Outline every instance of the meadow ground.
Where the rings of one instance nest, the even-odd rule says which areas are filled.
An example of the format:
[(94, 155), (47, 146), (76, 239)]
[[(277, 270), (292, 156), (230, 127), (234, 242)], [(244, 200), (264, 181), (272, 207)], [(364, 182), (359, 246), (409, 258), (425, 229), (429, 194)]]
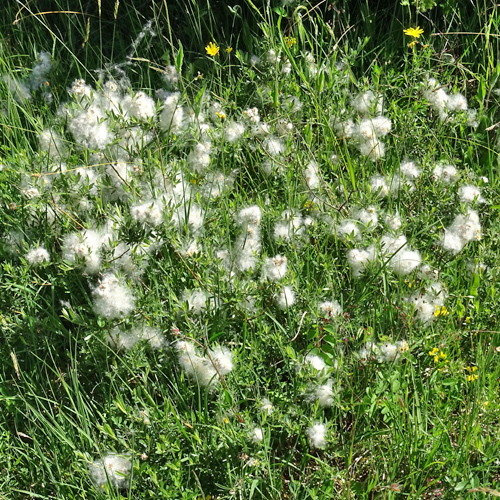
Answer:
[(497, 287), (500, 242), (499, 99), (498, 6), (487, 2), (340, 2), (194, 1), (55, 1), (9, 3), (0, 10), (0, 326), (0, 499), (356, 499), (478, 499), (500, 496), (500, 337)]

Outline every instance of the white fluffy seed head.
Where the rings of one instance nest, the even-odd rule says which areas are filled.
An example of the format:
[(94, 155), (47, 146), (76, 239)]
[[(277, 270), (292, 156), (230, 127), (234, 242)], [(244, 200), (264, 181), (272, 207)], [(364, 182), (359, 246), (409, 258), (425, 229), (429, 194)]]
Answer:
[(272, 136), (268, 136), (264, 141), (263, 147), (272, 157), (276, 157), (284, 153), (286, 148), (284, 143), (278, 138)]
[(206, 310), (206, 304), (208, 297), (207, 292), (200, 290), (185, 290), (183, 294), (182, 301), (188, 303), (188, 309), (194, 314), (198, 315)]
[(384, 176), (379, 175), (375, 175), (370, 178), (370, 183), (371, 191), (376, 194), (381, 198), (387, 197), (390, 193), (390, 189)]
[(339, 119), (331, 119), (331, 125), (334, 129), (335, 135), (338, 139), (348, 139), (354, 136), (357, 131), (357, 129), (352, 119), (345, 120), (343, 121)]
[(192, 343), (184, 341), (180, 341), (175, 344), (175, 347), (178, 352), (178, 360), (181, 367), (187, 375), (194, 379), (203, 387), (210, 385), (211, 390), (215, 389), (220, 379), (219, 376), (227, 375), (233, 368), (232, 357), (231, 351), (227, 348), (218, 346), (209, 351), (210, 356), (201, 356), (198, 350)]
[(256, 205), (254, 205), (241, 210), (239, 211), (237, 219), (239, 223), (243, 225), (254, 226), (258, 226), (260, 223), (262, 214), (260, 208)]
[(274, 409), (273, 405), (272, 404), (267, 398), (263, 398), (261, 402), (260, 409), (260, 410), (268, 415), (270, 415), (273, 413)]
[(205, 172), (210, 163), (210, 155), (212, 147), (210, 142), (206, 141), (197, 144), (189, 154), (187, 158), (187, 166), (193, 171), (201, 174)]
[(210, 352), (210, 357), (216, 366), (218, 371), (220, 375), (224, 376), (231, 372), (233, 368), (232, 355), (231, 350), (225, 347), (221, 346), (215, 346)]
[(50, 255), (48, 251), (42, 246), (38, 247), (33, 247), (26, 255), (26, 259), (28, 263), (34, 266), (40, 265), (45, 262), (50, 262)]
[(442, 239), (442, 245), (444, 249), (454, 254), (459, 253), (466, 244), (471, 241), (479, 241), (481, 238), (481, 225), (479, 220), (479, 216), (477, 212), (469, 209), (466, 215), (457, 215), (450, 227), (446, 229)]
[(316, 161), (311, 161), (308, 165), (304, 172), (304, 178), (309, 189), (318, 189), (320, 184), (318, 165)]
[(462, 203), (467, 203), (471, 204), (475, 202), (476, 203), (484, 203), (485, 201), (481, 194), (481, 190), (477, 186), (471, 185), (464, 185), (459, 188), (458, 194), (459, 198)]
[(347, 254), (347, 260), (352, 270), (354, 277), (360, 277), (363, 272), (368, 265), (373, 262), (376, 256), (376, 250), (374, 246), (370, 245), (367, 249), (354, 249), (350, 250)]
[(456, 181), (458, 178), (458, 174), (457, 170), (454, 166), (450, 165), (446, 165), (439, 163), (437, 163), (433, 171), (432, 178), (433, 180), (442, 182), (446, 184), (449, 184)]
[(327, 366), (325, 362), (320, 356), (313, 354), (309, 354), (305, 356), (303, 364), (305, 365), (309, 365), (317, 371), (321, 371), (327, 368)]
[(67, 153), (67, 149), (61, 138), (58, 133), (54, 130), (50, 129), (44, 129), (38, 136), (40, 149), (46, 153), (48, 157), (52, 160), (56, 160), (62, 157)]
[(389, 263), (389, 268), (399, 275), (404, 276), (409, 274), (417, 268), (422, 263), (421, 257), (418, 251), (408, 250), (403, 250), (393, 255)]
[(140, 121), (146, 121), (154, 117), (156, 113), (156, 108), (154, 100), (144, 92), (140, 91), (133, 96), (128, 95), (124, 97), (121, 103), (121, 106), (125, 116), (134, 118)]
[(325, 424), (317, 423), (307, 429), (306, 433), (309, 438), (309, 440), (311, 447), (320, 449), (326, 447), (327, 441), (326, 442), (327, 432), (327, 428)]
[(415, 162), (408, 160), (404, 160), (400, 165), (400, 172), (407, 178), (411, 180), (415, 180), (416, 179), (420, 176), (421, 172), (421, 171)]
[(377, 208), (374, 206), (370, 206), (365, 209), (359, 209), (353, 211), (353, 217), (361, 222), (366, 226), (373, 228), (378, 224), (378, 217)]
[(135, 309), (135, 300), (134, 296), (130, 290), (124, 286), (120, 284), (118, 278), (113, 274), (109, 273), (104, 275), (99, 284), (93, 289), (92, 294), (94, 299), (93, 308), (95, 313), (107, 319), (111, 319), (122, 318), (129, 315)]
[(345, 240), (349, 237), (353, 238), (357, 238), (360, 236), (360, 232), (355, 222), (349, 220), (345, 220), (341, 224), (334, 226), (334, 230), (336, 234), (340, 239)]
[(328, 318), (337, 316), (342, 314), (342, 309), (340, 305), (337, 301), (327, 301), (321, 302), (318, 306), (318, 310), (320, 317), (324, 318)]
[(394, 232), (398, 231), (402, 226), (402, 221), (400, 215), (397, 213), (393, 215), (386, 215), (385, 219), (385, 223), (388, 227), (388, 228)]
[(234, 121), (232, 121), (225, 124), (225, 137), (228, 142), (233, 143), (239, 140), (243, 135), (245, 131), (245, 126), (241, 123)]
[(466, 97), (459, 93), (453, 95), (449, 95), (446, 103), (446, 107), (447, 111), (452, 112), (463, 111), (467, 111), (468, 105)]
[(262, 442), (263, 440), (263, 432), (261, 428), (255, 427), (252, 431), (250, 437), (251, 441), (255, 443)]
[(362, 116), (366, 116), (370, 114), (380, 115), (383, 110), (383, 100), (381, 95), (375, 95), (371, 90), (357, 94), (352, 100), (351, 104), (354, 109), (358, 114)]
[(369, 158), (370, 160), (375, 161), (381, 158), (385, 155), (385, 144), (376, 138), (374, 137), (363, 141), (359, 143), (358, 148), (361, 154)]
[(108, 483), (114, 487), (120, 489), (127, 489), (130, 484), (130, 474), (132, 467), (132, 462), (129, 456), (110, 453), (101, 458), (96, 460), (91, 464), (89, 464), (89, 472), (93, 482), (98, 489), (102, 489)]
[(325, 384), (314, 387), (309, 389), (308, 393), (305, 398), (309, 403), (314, 403), (318, 401), (320, 407), (324, 408), (333, 406), (334, 398), (333, 382), (330, 378)]
[(280, 309), (285, 310), (293, 306), (295, 302), (295, 293), (290, 286), (284, 286), (277, 296), (276, 299), (277, 304)]
[(288, 262), (286, 256), (277, 255), (271, 258), (266, 258), (263, 267), (263, 278), (268, 279), (272, 281), (277, 281), (283, 278), (287, 272)]
[(150, 200), (138, 205), (131, 206), (130, 211), (131, 215), (134, 220), (142, 224), (151, 226), (155, 227), (159, 225), (162, 221), (163, 208), (162, 204), (154, 200)]

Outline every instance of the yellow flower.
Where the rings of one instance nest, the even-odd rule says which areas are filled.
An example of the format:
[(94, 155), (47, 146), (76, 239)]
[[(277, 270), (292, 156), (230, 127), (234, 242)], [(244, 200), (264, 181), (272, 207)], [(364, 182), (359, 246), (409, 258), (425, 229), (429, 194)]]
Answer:
[(210, 42), (205, 48), (207, 52), (207, 55), (214, 56), (218, 55), (219, 53), (219, 48), (214, 42)]
[(478, 374), (474, 373), (478, 370), (478, 367), (476, 366), (467, 366), (466, 369), (470, 374), (471, 375), (466, 375), (466, 380), (470, 382), (472, 382), (478, 379)]
[(287, 37), (286, 35), (285, 40), (285, 42), (288, 48), (290, 48), (297, 43), (296, 40), (296, 38), (292, 37)]
[(316, 205), (314, 202), (309, 200), (304, 205), (304, 210), (307, 212), (315, 209)]
[(443, 305), (440, 309), (439, 306), (435, 306), (436, 308), (436, 312), (435, 310), (434, 315), (435, 317), (444, 316), (448, 315), (449, 313), (446, 307), (444, 306)]
[(404, 30), (404, 32), (405, 34), (414, 38), (419, 38), (421, 34), (425, 33), (423, 32), (425, 31), (418, 26), (416, 27), (418, 28), (409, 28)]
[(466, 323), (470, 323), (471, 319), (470, 317), (466, 317)]
[(410, 49), (411, 47), (412, 49), (417, 42), (415, 40), (413, 41), (409, 44)]
[(434, 363), (440, 363), (438, 362), (443, 361), (447, 364), (448, 360), (446, 360), (447, 356), (445, 353), (438, 348), (435, 348), (430, 351), (429, 352), (428, 354), (434, 358)]
[(231, 47), (227, 47), (226, 50), (226, 51), (229, 55), (232, 51), (234, 49)]
[(223, 113), (216, 112), (216, 114), (220, 119), (224, 121), (226, 117), (227, 116)]

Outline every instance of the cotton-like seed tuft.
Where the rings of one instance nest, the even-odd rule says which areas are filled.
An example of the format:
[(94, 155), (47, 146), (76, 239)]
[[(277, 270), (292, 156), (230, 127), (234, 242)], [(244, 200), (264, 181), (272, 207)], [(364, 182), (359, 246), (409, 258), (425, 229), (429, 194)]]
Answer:
[(285, 144), (279, 139), (275, 137), (271, 136), (265, 139), (263, 146), (266, 151), (273, 157), (277, 157), (285, 152)]
[(26, 259), (28, 263), (34, 266), (37, 266), (45, 262), (50, 262), (50, 255), (48, 251), (44, 247), (40, 246), (41, 247), (35, 247), (30, 250), (26, 255)]
[(305, 365), (307, 364), (311, 366), (313, 368), (318, 371), (321, 371), (327, 368), (327, 366), (323, 359), (319, 356), (314, 354), (307, 354), (309, 355), (305, 356), (303, 364)]
[(127, 489), (130, 484), (130, 474), (132, 467), (132, 462), (129, 456), (110, 453), (100, 459), (95, 460), (92, 464), (89, 464), (89, 472), (95, 486), (100, 490), (108, 483), (114, 487), (120, 489)]
[(321, 302), (318, 306), (318, 310), (320, 317), (325, 318), (329, 318), (337, 316), (342, 314), (342, 309), (340, 305), (337, 301), (327, 301)]
[(353, 211), (353, 218), (358, 220), (368, 227), (374, 228), (378, 223), (378, 217), (377, 208), (374, 206), (370, 206), (365, 209), (358, 209)]
[(113, 319), (125, 317), (132, 313), (135, 307), (135, 300), (134, 296), (130, 290), (124, 286), (120, 284), (118, 278), (113, 274), (108, 273), (104, 275), (100, 282), (92, 291), (93, 299), (94, 297), (93, 308), (95, 313), (107, 319)]
[(469, 241), (479, 241), (481, 238), (481, 226), (477, 211), (469, 210), (466, 215), (460, 215), (456, 216), (451, 226), (446, 229), (441, 242), (444, 249), (454, 254), (458, 254)]
[(411, 180), (415, 180), (416, 179), (421, 175), (421, 171), (415, 162), (408, 160), (404, 160), (400, 165), (400, 172), (407, 178)]
[(373, 92), (369, 90), (365, 92), (357, 94), (351, 101), (351, 105), (358, 114), (362, 116), (366, 116), (370, 114), (379, 115), (383, 112), (383, 101), (381, 95), (377, 95)]
[(458, 194), (459, 198), (462, 203), (467, 203), (471, 204), (475, 202), (476, 203), (484, 203), (485, 199), (481, 195), (481, 189), (473, 185), (464, 185), (459, 188)]
[(271, 258), (266, 258), (263, 267), (263, 278), (268, 279), (272, 281), (278, 281), (284, 277), (287, 271), (288, 263), (286, 256), (277, 255)]
[(231, 121), (225, 125), (225, 137), (228, 142), (233, 143), (237, 141), (241, 138), (245, 131), (245, 126), (240, 123), (235, 121)]
[(310, 403), (315, 403), (317, 400), (321, 408), (331, 407), (334, 401), (333, 381), (330, 378), (325, 384), (314, 387), (309, 390), (305, 397), (306, 401)]
[(432, 179), (436, 181), (440, 181), (446, 184), (450, 184), (458, 179), (458, 174), (457, 170), (454, 166), (450, 165), (445, 165), (438, 163), (435, 167), (433, 171)]
[(250, 437), (252, 442), (256, 443), (264, 441), (263, 440), (263, 432), (261, 428), (255, 427), (252, 431)]
[(295, 293), (290, 286), (284, 286), (277, 296), (276, 299), (277, 304), (280, 309), (285, 310), (293, 306), (295, 302)]
[(153, 200), (149, 200), (139, 205), (135, 205), (130, 208), (130, 213), (133, 219), (138, 222), (142, 224), (151, 226), (155, 227), (159, 225), (162, 221), (163, 208), (161, 204), (157, 201)]
[(326, 441), (327, 432), (327, 428), (325, 424), (317, 423), (307, 429), (306, 433), (309, 438), (309, 440), (311, 447), (320, 449), (326, 447), (327, 442)]
[(124, 97), (121, 104), (125, 117), (131, 117), (141, 121), (146, 121), (154, 117), (156, 113), (156, 108), (154, 100), (148, 95), (141, 91), (132, 96), (128, 95)]
[(201, 290), (185, 290), (183, 294), (182, 302), (188, 302), (188, 309), (195, 314), (198, 315), (206, 310), (206, 304), (208, 297), (207, 293)]

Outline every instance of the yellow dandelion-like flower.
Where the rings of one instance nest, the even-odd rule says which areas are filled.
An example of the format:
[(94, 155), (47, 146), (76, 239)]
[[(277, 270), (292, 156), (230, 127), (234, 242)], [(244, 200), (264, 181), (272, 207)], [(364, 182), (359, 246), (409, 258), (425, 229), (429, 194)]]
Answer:
[(219, 48), (214, 42), (210, 42), (205, 48), (207, 53), (207, 55), (214, 56), (218, 55), (219, 53)]
[(227, 47), (226, 50), (226, 51), (229, 55), (232, 51), (234, 49), (231, 47)]
[(222, 113), (216, 112), (216, 115), (223, 121), (225, 120), (226, 116), (224, 113)]
[(414, 41), (412, 41), (409, 45), (410, 48), (413, 48), (416, 44), (417, 43), (414, 39)]
[(409, 28), (404, 30), (404, 34), (405, 34), (414, 38), (419, 38), (421, 34), (425, 33), (423, 32), (425, 31), (418, 26), (415, 28)]

